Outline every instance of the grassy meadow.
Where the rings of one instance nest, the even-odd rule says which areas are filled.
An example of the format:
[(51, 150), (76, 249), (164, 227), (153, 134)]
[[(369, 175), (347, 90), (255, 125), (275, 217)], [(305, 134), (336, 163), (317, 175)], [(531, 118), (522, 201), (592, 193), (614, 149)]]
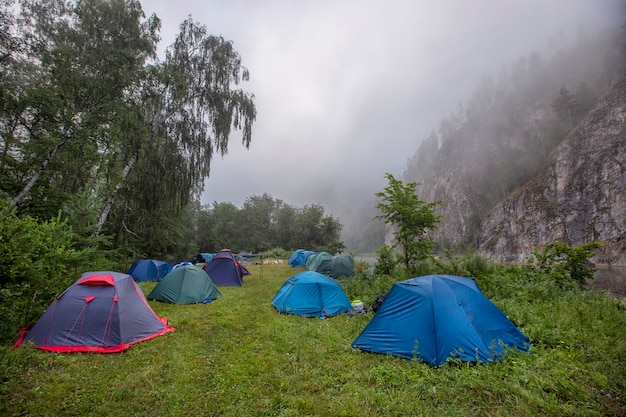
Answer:
[[(118, 354), (55, 354), (24, 347), (15, 350), (8, 346), (0, 347), (0, 416), (500, 416), (626, 416), (626, 304), (605, 294), (572, 289), (556, 289), (544, 280), (534, 281), (514, 270), (491, 270), (476, 280), (485, 294), (509, 316), (532, 341), (530, 354), (511, 352), (494, 364), (476, 364), (454, 362), (438, 367), (396, 357), (362, 352), (349, 346), (371, 318), (372, 313), (353, 317), (341, 315), (326, 320), (279, 314), (270, 303), (279, 287), (292, 275), (304, 269), (282, 265), (250, 265), (242, 287), (220, 287), (223, 297), (209, 304), (179, 305), (149, 302), (158, 315), (165, 316), (176, 331), (136, 345)], [(345, 286), (351, 299), (360, 298), (370, 303), (376, 290), (369, 288), (365, 277)], [(147, 295), (156, 283), (143, 283), (139, 285)]]

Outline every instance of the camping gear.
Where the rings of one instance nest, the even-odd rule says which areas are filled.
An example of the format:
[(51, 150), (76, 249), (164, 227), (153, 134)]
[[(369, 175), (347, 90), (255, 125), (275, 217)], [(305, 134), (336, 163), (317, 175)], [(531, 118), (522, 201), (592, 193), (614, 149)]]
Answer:
[(312, 271), (305, 271), (297, 274), (288, 279), (280, 288), (273, 299), (272, 304), (279, 312), (311, 317), (329, 317), (352, 310), (351, 303), (341, 286), (329, 278), (319, 273)]
[(292, 254), (287, 263), (293, 267), (302, 267), (306, 266), (306, 261), (309, 256), (319, 253), (314, 251), (309, 251), (302, 249), (298, 249)]
[(227, 249), (223, 249), (213, 256), (213, 258), (203, 268), (206, 273), (211, 277), (211, 279), (216, 286), (241, 286), (243, 283), (243, 276), (244, 274), (240, 263), (235, 258), (232, 252)]
[(185, 266), (191, 265), (195, 266), (194, 264), (188, 261), (184, 261), (179, 263), (178, 263), (172, 266), (172, 270), (174, 270), (180, 267)]
[(353, 347), (366, 351), (393, 355), (410, 359), (415, 358), (436, 366), (443, 364), (451, 357), (471, 362), (492, 362), (502, 358), (505, 348), (514, 348), (526, 352), (529, 348), (529, 340), (498, 308), (485, 297), (472, 279), (448, 275), (431, 275), (412, 279), (394, 284), (392, 288), (369, 323), (352, 344)]
[(222, 295), (216, 287), (207, 273), (200, 268), (194, 265), (183, 265), (173, 270), (162, 279), (153, 289), (148, 296), (148, 299), (180, 304), (187, 304), (198, 303), (219, 298)]
[(372, 304), (372, 310), (376, 313), (384, 301), (387, 295), (386, 294), (382, 294), (377, 296)]
[(127, 274), (132, 275), (136, 282), (159, 281), (168, 273), (173, 269), (167, 262), (153, 259), (141, 259), (139, 260), (135, 260), (127, 272)]
[(204, 265), (207, 261), (206, 259), (202, 254), (198, 253), (191, 259), (191, 263), (195, 265), (199, 265), (197, 264)]
[(31, 344), (35, 347), (44, 350), (58, 352), (86, 352), (109, 353), (122, 351), (137, 343), (162, 335), (175, 329), (167, 325), (166, 319), (158, 317), (147, 303), (146, 299), (131, 275), (115, 272), (102, 271), (85, 273), (59, 296), (31, 327), (22, 328), (16, 346)]

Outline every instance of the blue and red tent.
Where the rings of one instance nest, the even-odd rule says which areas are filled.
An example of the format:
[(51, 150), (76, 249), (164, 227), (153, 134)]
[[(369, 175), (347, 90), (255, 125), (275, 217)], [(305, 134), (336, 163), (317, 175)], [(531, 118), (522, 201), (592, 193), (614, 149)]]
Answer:
[(28, 345), (44, 350), (56, 352), (85, 352), (108, 353), (124, 351), (134, 344), (160, 336), (175, 329), (167, 325), (165, 317), (158, 317), (152, 309), (131, 275), (115, 272), (105, 271), (103, 272), (86, 272), (73, 284), (57, 297), (33, 325), (22, 329), (15, 346)]

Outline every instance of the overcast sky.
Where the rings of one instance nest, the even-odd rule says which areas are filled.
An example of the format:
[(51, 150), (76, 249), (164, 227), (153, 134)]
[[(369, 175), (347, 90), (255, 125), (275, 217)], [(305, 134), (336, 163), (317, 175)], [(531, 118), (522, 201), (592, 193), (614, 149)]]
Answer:
[(590, 34), (615, 18), (617, 0), (206, 0), (142, 0), (142, 6), (147, 15), (154, 13), (162, 20), (161, 50), (172, 43), (181, 22), (189, 16), (207, 27), (209, 33), (232, 41), (250, 75), (250, 81), (242, 84), (243, 89), (254, 94), (257, 111), (250, 148), (245, 150), (238, 136), (233, 136), (226, 156), (214, 160), (202, 203), (230, 202), (240, 207), (247, 197), (266, 193), (296, 207), (321, 203), (328, 213), (343, 219), (350, 212), (346, 209), (372, 196), (387, 185), (384, 175), (388, 172), (400, 179), (408, 158), (414, 154), (421, 140), (438, 127), (440, 121), (455, 111), (458, 104), (466, 101), (483, 75), (497, 75), (500, 68), (533, 51), (540, 51), (561, 34), (576, 33), (581, 27)]

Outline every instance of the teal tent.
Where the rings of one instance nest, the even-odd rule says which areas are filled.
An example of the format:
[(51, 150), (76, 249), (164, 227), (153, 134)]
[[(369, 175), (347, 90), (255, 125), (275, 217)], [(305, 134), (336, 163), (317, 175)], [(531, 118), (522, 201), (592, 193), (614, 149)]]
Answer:
[(352, 306), (350, 301), (340, 285), (331, 279), (319, 273), (311, 271), (305, 271), (297, 274), (288, 279), (280, 288), (273, 299), (272, 304), (279, 312), (311, 317), (333, 316), (351, 310)]
[(221, 294), (215, 286), (207, 273), (195, 265), (190, 264), (180, 266), (174, 269), (163, 278), (154, 288), (149, 294), (148, 299), (180, 304), (188, 304), (211, 301), (221, 297)]
[(333, 258), (331, 254), (327, 252), (320, 252), (315, 254), (314, 254), (307, 257), (305, 263), (306, 270), (318, 272), (319, 265), (325, 260)]

